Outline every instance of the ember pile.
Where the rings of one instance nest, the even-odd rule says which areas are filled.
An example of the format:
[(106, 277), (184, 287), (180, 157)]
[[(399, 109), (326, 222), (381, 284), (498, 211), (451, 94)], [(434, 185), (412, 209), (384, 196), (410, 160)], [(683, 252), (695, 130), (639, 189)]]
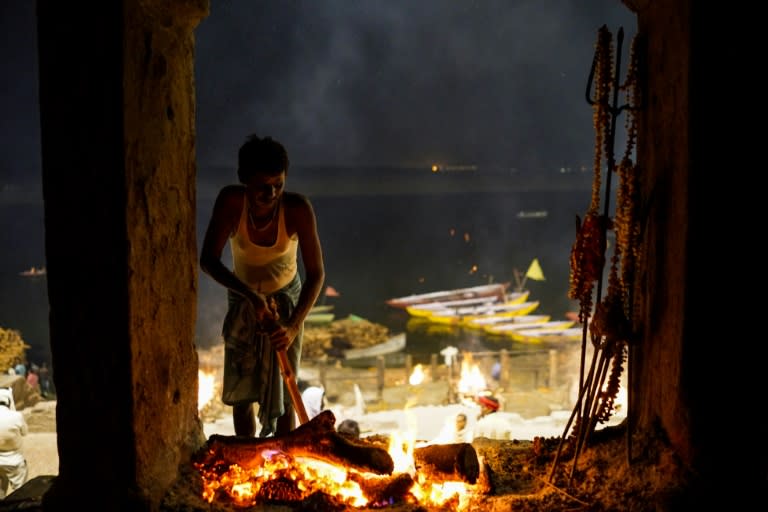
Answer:
[(409, 503), (463, 510), (471, 496), (489, 492), (488, 479), (474, 448), (468, 443), (414, 447), (414, 443), (392, 436), (387, 448), (370, 442), (349, 439), (335, 432), (335, 417), (331, 411), (325, 411), (286, 436), (267, 438), (247, 438), (213, 435), (193, 461), (193, 465), (201, 475), (201, 495), (208, 503), (229, 504), (244, 508), (260, 505), (287, 505), (311, 501), (316, 509), (328, 510), (386, 506)]

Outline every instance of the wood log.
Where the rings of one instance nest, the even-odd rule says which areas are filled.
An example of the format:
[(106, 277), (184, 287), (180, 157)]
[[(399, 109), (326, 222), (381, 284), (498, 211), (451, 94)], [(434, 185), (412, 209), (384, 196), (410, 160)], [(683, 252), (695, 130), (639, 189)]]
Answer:
[(262, 466), (266, 457), (272, 452), (286, 453), (294, 457), (308, 457), (364, 472), (390, 475), (394, 469), (394, 462), (386, 449), (353, 441), (335, 432), (335, 415), (329, 410), (322, 412), (314, 418), (285, 435), (277, 437), (257, 438), (234, 436), (212, 435), (206, 444), (195, 457), (195, 462), (210, 466), (222, 464), (227, 465), (237, 464), (245, 469), (253, 469)]
[(478, 479), (480, 468), (478, 457), (476, 451), (470, 443), (456, 443), (454, 444), (438, 444), (421, 447), (414, 449), (414, 462), (416, 471), (431, 480), (452, 481), (460, 481), (474, 484)]

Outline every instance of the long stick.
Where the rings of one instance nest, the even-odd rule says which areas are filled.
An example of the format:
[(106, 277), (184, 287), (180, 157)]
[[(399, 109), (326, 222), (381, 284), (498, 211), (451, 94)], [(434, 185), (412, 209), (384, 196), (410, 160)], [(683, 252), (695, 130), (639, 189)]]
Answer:
[(302, 425), (310, 421), (305, 407), (296, 381), (296, 377), (285, 350), (277, 352), (280, 370), (289, 393), (295, 410), (298, 416), (299, 424)]

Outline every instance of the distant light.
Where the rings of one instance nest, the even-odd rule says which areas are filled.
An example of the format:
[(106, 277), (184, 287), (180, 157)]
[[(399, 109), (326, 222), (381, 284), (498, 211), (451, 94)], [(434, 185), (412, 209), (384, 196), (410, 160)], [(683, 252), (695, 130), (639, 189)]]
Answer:
[(432, 172), (435, 173), (439, 171), (440, 169), (439, 165), (435, 164), (433, 164), (431, 168)]

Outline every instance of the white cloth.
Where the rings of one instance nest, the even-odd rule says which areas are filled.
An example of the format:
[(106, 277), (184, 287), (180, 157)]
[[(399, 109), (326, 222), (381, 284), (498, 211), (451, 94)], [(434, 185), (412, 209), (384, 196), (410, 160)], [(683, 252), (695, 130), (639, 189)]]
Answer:
[(429, 444), (444, 444), (467, 443), (471, 443), (473, 439), (473, 435), (471, 429), (470, 430), (465, 422), (464, 428), (459, 431), (457, 424), (456, 417), (452, 416), (447, 419), (441, 430), (436, 437), (429, 442)]
[(316, 386), (309, 386), (302, 394), (302, 399), (304, 403), (308, 418), (311, 419), (318, 415), (323, 409), (323, 402), (325, 391), (323, 388)]
[(23, 440), (28, 433), (28, 426), (22, 413), (11, 409), (5, 405), (0, 405), (0, 498), (4, 498), (9, 493), (14, 491), (26, 482), (28, 473), (26, 461), (22, 452)]

